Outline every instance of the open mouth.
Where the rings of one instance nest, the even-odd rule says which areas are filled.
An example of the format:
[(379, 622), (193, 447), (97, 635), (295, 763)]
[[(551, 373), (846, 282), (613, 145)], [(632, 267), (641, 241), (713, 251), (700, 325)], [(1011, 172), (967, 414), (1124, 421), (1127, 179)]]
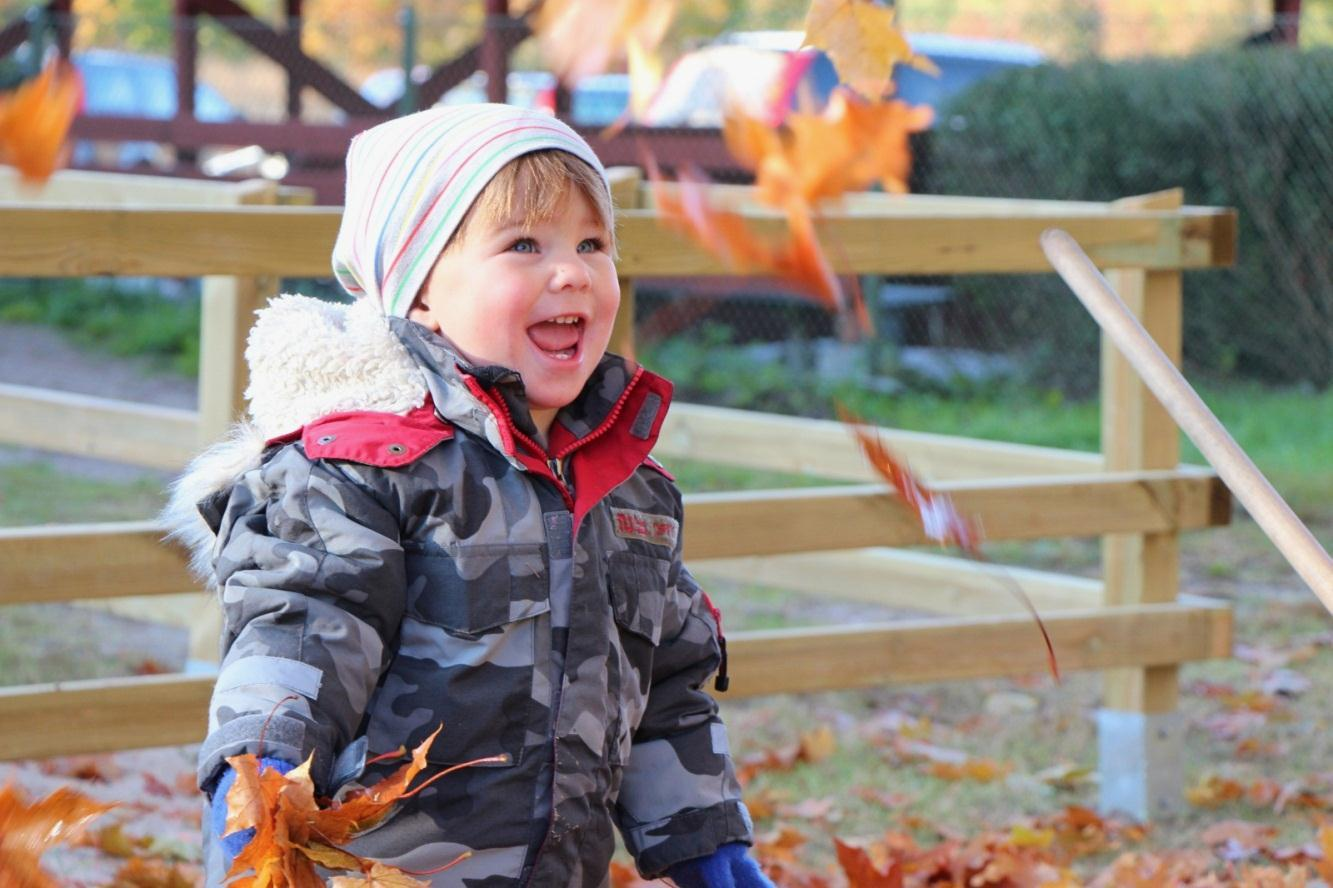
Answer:
[(559, 361), (571, 361), (578, 357), (586, 321), (578, 315), (562, 315), (533, 325), (528, 328), (528, 336), (538, 350), (551, 359)]

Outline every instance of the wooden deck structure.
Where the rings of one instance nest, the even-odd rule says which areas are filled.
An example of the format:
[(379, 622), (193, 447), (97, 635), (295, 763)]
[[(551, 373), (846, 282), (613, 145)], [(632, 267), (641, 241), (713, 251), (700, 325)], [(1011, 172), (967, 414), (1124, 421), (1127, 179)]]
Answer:
[[(899, 549), (927, 543), (909, 517), (884, 494), (841, 425), (833, 423), (679, 403), (667, 418), (656, 454), (862, 482), (840, 487), (687, 495), (686, 554), (698, 575), (747, 579), (805, 593), (934, 610), (939, 618), (880, 624), (732, 633), (732, 697), (1029, 673), (1045, 668), (1030, 622), (981, 565)], [(1099, 535), (1105, 540), (1101, 580), (1014, 571), (1044, 615), (1063, 668), (1106, 670), (1107, 712), (1125, 714), (1139, 727), (1129, 779), (1150, 814), (1178, 796), (1156, 740), (1177, 704), (1177, 669), (1182, 662), (1230, 654), (1231, 611), (1221, 603), (1179, 595), (1178, 534), (1228, 523), (1230, 497), (1211, 470), (1179, 465), (1178, 432), (1161, 407), (1103, 343), (1103, 452), (1094, 454), (883, 429), (884, 440), (983, 524), (990, 540)], [(326, 276), (340, 209), (286, 204), (273, 187), (236, 186), (236, 193), (219, 202), (172, 206), (159, 199), (90, 207), (0, 204), (0, 276), (145, 275), (206, 277), (199, 411), (179, 410), (0, 384), (0, 441), (174, 470), (220, 433), (243, 408), (242, 341), (254, 308), (273, 291), (275, 276)], [(1105, 204), (869, 194), (857, 196), (819, 225), (822, 237), (839, 242), (840, 272), (898, 274), (1050, 271), (1036, 238), (1045, 227), (1064, 227), (1104, 266), (1167, 354), (1180, 357), (1182, 271), (1229, 265), (1235, 253), (1236, 219), (1232, 210), (1184, 206), (1177, 191)], [(0, 759), (184, 743), (201, 740), (212, 677), (175, 675), (0, 688)], [(161, 527), (144, 522), (0, 529), (0, 605), (181, 594), (193, 588), (183, 553), (161, 544)], [(719, 275), (719, 262), (658, 225), (649, 192), (632, 172), (616, 178), (625, 310), (616, 339), (626, 345), (636, 275)], [(743, 211), (759, 227), (782, 224), (738, 186), (717, 186), (717, 198)], [(194, 591), (190, 606), (207, 614), (207, 598)], [(1124, 767), (1122, 724), (1113, 752)]]

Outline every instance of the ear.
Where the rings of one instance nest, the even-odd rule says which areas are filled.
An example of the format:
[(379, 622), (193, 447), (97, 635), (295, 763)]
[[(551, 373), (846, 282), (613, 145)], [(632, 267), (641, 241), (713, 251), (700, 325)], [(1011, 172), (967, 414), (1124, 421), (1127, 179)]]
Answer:
[(442, 329), (439, 321), (419, 295), (407, 313), (407, 318), (415, 322), (437, 334), (441, 333)]

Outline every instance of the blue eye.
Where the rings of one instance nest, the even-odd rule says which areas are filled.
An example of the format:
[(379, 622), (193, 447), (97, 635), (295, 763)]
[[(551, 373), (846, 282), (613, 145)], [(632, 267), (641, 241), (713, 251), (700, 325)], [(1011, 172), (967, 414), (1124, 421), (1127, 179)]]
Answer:
[(605, 247), (604, 242), (598, 238), (591, 238), (583, 240), (579, 245), (579, 252), (589, 253), (602, 251)]
[(537, 248), (536, 242), (533, 238), (527, 237), (516, 239), (516, 241), (508, 248), (512, 251), (522, 253), (529, 253), (536, 252)]

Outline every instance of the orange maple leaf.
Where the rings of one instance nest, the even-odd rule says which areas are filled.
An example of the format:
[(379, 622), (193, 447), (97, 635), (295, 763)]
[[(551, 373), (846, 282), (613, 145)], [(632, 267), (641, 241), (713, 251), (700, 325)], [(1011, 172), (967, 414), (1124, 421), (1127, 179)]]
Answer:
[[(320, 888), (324, 885), (316, 870), (317, 865), (328, 870), (359, 873), (347, 885), (412, 886), (424, 884), (410, 878), (411, 874), (344, 851), (340, 845), (382, 820), (394, 804), (417, 793), (443, 776), (469, 766), (506, 760), (506, 756), (492, 756), (448, 767), (412, 788), (410, 784), (427, 765), (427, 752), (440, 732), (438, 728), (412, 752), (411, 760), (385, 779), (368, 788), (353, 791), (340, 801), (318, 800), (310, 774), (311, 758), (285, 774), (270, 769), (261, 772), (256, 755), (246, 754), (226, 759), (238, 776), (227, 797), (226, 833), (253, 828), (256, 834), (236, 858), (227, 877), (254, 873), (233, 883), (236, 888)], [(468, 857), (467, 852), (433, 872), (440, 872)]]
[(121, 888), (191, 888), (199, 882), (185, 871), (160, 859), (135, 858), (130, 860), (117, 871), (112, 884)]
[(35, 183), (44, 183), (64, 161), (68, 153), (67, 138), (69, 130), (82, 102), (82, 82), (77, 70), (66, 62), (56, 61), (46, 66), (38, 76), (19, 87), (7, 97), (0, 98), (0, 161), (14, 165), (25, 180)]
[(899, 860), (888, 855), (883, 848), (843, 841), (835, 836), (834, 841), (838, 863), (848, 880), (849, 888), (904, 888), (904, 874)]
[(894, 9), (865, 0), (813, 0), (805, 22), (805, 44), (823, 48), (833, 61), (842, 80), (867, 96), (878, 98), (891, 88), (892, 69), (896, 64), (905, 63), (932, 74), (938, 74), (938, 70), (930, 60), (914, 52), (906, 38), (897, 27)]
[[(912, 512), (919, 522), (925, 536), (943, 545), (955, 545), (973, 560), (987, 561), (980, 548), (981, 534), (978, 524), (961, 514), (948, 496), (931, 490), (912, 473), (906, 463), (894, 456), (884, 444), (877, 433), (871, 431), (863, 421), (839, 404), (836, 408), (840, 419), (847, 425), (873, 469), (893, 487), (896, 495)], [(1057, 682), (1060, 678), (1058, 664), (1051, 639), (1043, 621), (1028, 597), (1017, 584), (1010, 580), (1005, 585), (1028, 612), (1039, 628), (1047, 653), (1047, 666)]]
[(779, 129), (735, 106), (727, 111), (723, 129), (724, 140), (735, 158), (756, 174), (756, 200), (789, 211), (794, 207), (811, 210), (821, 201), (839, 198), (845, 193), (863, 190), (878, 181), (889, 192), (906, 193), (911, 164), (909, 136), (930, 126), (934, 112), (927, 106), (910, 106), (900, 100), (867, 101), (840, 87), (820, 112), (790, 114)]
[(544, 0), (533, 20), (533, 28), (548, 66), (566, 84), (572, 86), (582, 77), (607, 71), (622, 61), (628, 62), (631, 88), (631, 109), (641, 111), (663, 77), (659, 48), (676, 14), (678, 0)]
[(41, 800), (29, 803), (25, 794), (11, 784), (0, 789), (0, 884), (10, 888), (55, 888), (59, 884), (40, 867), (40, 858), (51, 847), (80, 837), (90, 822), (117, 806), (97, 802), (74, 790), (64, 787), (57, 789)]
[(706, 177), (696, 169), (687, 168), (679, 175), (675, 188), (668, 188), (654, 160), (650, 159), (645, 163), (662, 224), (681, 232), (738, 273), (767, 273), (781, 277), (799, 292), (830, 310), (850, 317), (858, 330), (867, 334), (873, 328), (859, 288), (845, 291), (823, 252), (811, 217), (803, 213), (790, 217), (787, 241), (774, 245), (761, 240), (738, 212), (713, 207), (708, 198)]

